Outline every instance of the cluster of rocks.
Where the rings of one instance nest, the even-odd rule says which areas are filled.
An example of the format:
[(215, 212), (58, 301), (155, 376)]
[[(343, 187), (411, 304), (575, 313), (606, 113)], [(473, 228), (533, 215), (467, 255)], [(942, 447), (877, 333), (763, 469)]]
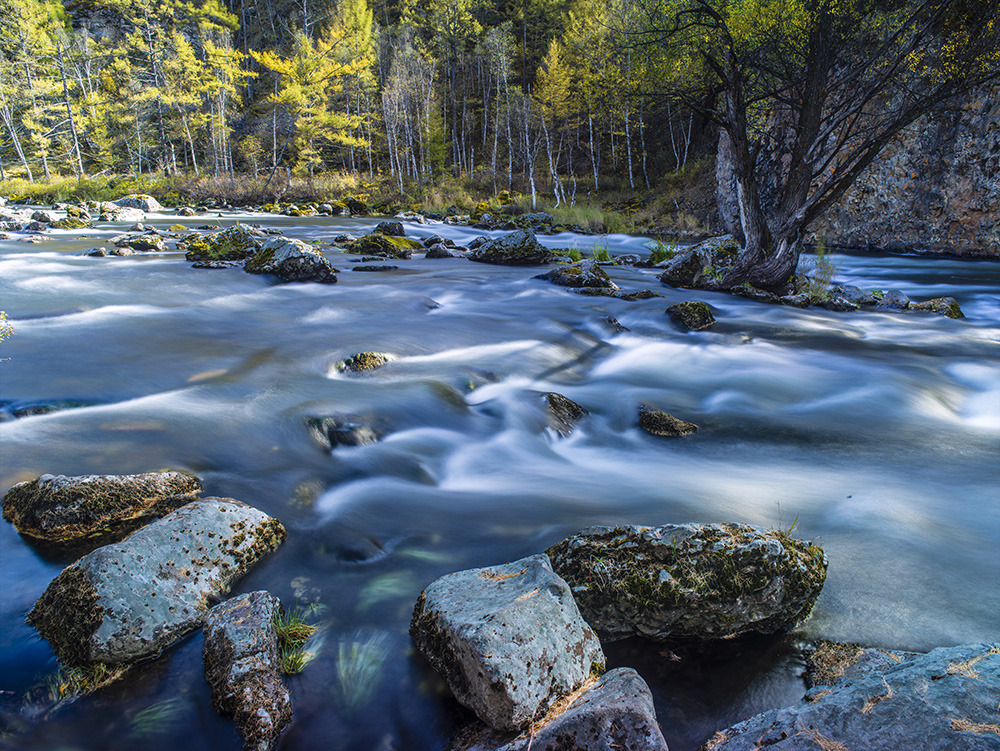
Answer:
[(25, 538), (70, 550), (89, 549), (53, 579), (27, 615), (27, 620), (48, 642), (63, 665), (85, 671), (127, 668), (157, 655), (190, 632), (204, 626), (206, 677), (213, 690), (213, 703), (220, 712), (233, 716), (248, 750), (267, 751), (291, 718), (290, 697), (282, 682), (276, 624), (282, 605), (267, 592), (256, 592), (222, 602), (236, 581), (283, 543), (287, 532), (278, 520), (233, 498), (201, 497), (201, 479), (178, 471), (133, 475), (43, 476), (13, 486), (3, 497), (3, 515)]
[(539, 554), (506, 564), (450, 574), (431, 583), (417, 598), (410, 629), (415, 645), (445, 681), (458, 701), (474, 712), (480, 723), (463, 731), (453, 748), (509, 751), (575, 749), (586, 751), (611, 748), (667, 750), (647, 685), (633, 669), (623, 667), (606, 673), (602, 642), (635, 634), (661, 640), (685, 637), (703, 639), (727, 638), (749, 631), (769, 633), (788, 629), (807, 616), (822, 586), (827, 566), (823, 552), (813, 544), (740, 525), (670, 525), (663, 527), (589, 528)]

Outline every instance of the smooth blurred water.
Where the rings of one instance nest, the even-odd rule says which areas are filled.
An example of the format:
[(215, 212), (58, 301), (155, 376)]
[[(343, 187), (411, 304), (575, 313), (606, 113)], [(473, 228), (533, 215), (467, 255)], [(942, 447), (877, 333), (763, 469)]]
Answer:
[[(764, 305), (725, 295), (663, 288), (651, 269), (608, 268), (623, 289), (653, 288), (663, 297), (633, 302), (583, 296), (532, 278), (538, 270), (417, 257), (384, 274), (351, 272), (353, 256), (327, 252), (342, 273), (338, 285), (280, 284), (239, 270), (196, 270), (177, 251), (124, 257), (88, 258), (74, 253), (107, 242), (122, 228), (104, 224), (88, 238), (66, 231), (47, 243), (0, 242), (0, 299), (17, 332), (0, 350), (0, 399), (17, 405), (62, 400), (86, 405), (0, 424), (0, 491), (39, 474), (127, 473), (182, 467), (203, 476), (208, 494), (236, 497), (282, 519), (290, 533), (286, 544), (238, 585), (236, 592), (267, 587), (288, 606), (319, 603), (318, 658), (290, 682), (296, 716), (281, 749), (442, 749), (461, 714), (424, 662), (412, 655), (406, 627), (419, 590), (441, 574), (530, 555), (592, 523), (734, 522), (788, 527), (821, 543), (830, 560), (828, 580), (811, 618), (791, 637), (742, 643), (710, 659), (664, 656), (657, 645), (629, 642), (609, 647), (609, 663), (637, 666), (654, 690), (661, 723), (673, 751), (694, 748), (718, 729), (753, 713), (794, 702), (803, 694), (797, 643), (822, 638), (914, 650), (997, 637), (1000, 606), (1000, 267), (996, 263), (896, 256), (833, 255), (841, 282), (901, 290), (917, 300), (952, 294), (969, 318), (955, 321), (929, 314), (839, 313)], [(15, 709), (55, 663), (47, 644), (22, 622), (25, 613), (64, 564), (37, 554), (6, 523), (0, 524), (0, 658), (7, 745), (21, 749), (171, 749), (181, 731), (190, 750), (240, 748), (233, 726), (213, 713), (202, 673), (200, 634), (195, 634), (118, 685), (47, 714)], [(306, 416), (349, 415), (384, 432), (380, 443), (323, 452), (307, 436)], [(227, 216), (212, 222), (260, 221), (308, 241), (368, 230), (372, 220)], [(701, 425), (699, 433), (681, 440), (655, 439), (635, 426), (639, 402)], [(559, 391), (591, 411), (573, 435), (563, 440), (545, 427), (545, 391)], [(718, 323), (705, 333), (681, 332), (663, 312), (669, 304), (699, 298), (714, 306)], [(372, 373), (344, 375), (331, 366), (365, 349), (391, 353), (396, 359)], [(442, 234), (462, 244), (479, 233), (468, 228), (408, 225), (408, 235)], [(598, 239), (566, 233), (541, 239), (552, 248), (589, 249)], [(607, 238), (612, 253), (643, 252), (644, 239), (618, 235)], [(603, 319), (610, 315), (629, 330), (619, 333)]]

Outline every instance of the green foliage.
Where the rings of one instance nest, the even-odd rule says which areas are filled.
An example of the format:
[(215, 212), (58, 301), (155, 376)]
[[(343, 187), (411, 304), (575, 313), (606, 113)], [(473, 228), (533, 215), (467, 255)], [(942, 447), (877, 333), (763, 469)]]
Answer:
[(337, 681), (334, 687), (334, 695), (345, 708), (352, 711), (359, 709), (370, 701), (379, 685), (389, 653), (387, 638), (383, 633), (365, 634), (359, 633), (356, 637), (342, 641), (338, 646), (336, 668)]
[(815, 254), (811, 257), (800, 257), (799, 267), (801, 272), (796, 275), (796, 293), (806, 293), (812, 302), (819, 302), (828, 298), (831, 285), (839, 270), (835, 263), (831, 259), (824, 243), (820, 242), (815, 249)]
[(582, 253), (579, 249), (575, 248), (570, 248), (563, 254), (575, 263), (581, 261), (583, 257)]
[(608, 242), (605, 238), (596, 243), (591, 250), (591, 254), (594, 260), (598, 262), (607, 263), (613, 262), (613, 258), (610, 254)]
[(86, 667), (60, 667), (57, 672), (46, 677), (44, 681), (46, 692), (50, 701), (57, 702), (66, 701), (90, 693), (110, 684), (124, 675), (127, 668), (120, 666), (113, 666), (99, 663)]
[(668, 242), (658, 239), (654, 239), (650, 245), (650, 263), (657, 264), (671, 259), (678, 253), (678, 247), (676, 242)]
[(316, 611), (316, 605), (311, 605), (303, 611), (298, 606), (290, 611), (279, 614), (275, 617), (274, 626), (278, 636), (281, 667), (285, 674), (298, 674), (315, 657), (315, 653), (305, 650), (307, 641), (317, 632), (317, 626), (307, 623), (306, 619)]

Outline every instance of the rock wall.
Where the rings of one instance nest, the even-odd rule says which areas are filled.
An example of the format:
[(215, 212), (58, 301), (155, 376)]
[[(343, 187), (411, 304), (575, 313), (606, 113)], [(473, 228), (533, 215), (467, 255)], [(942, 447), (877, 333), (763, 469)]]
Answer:
[[(918, 251), (982, 257), (1000, 257), (1000, 84), (994, 83), (916, 122), (899, 133), (838, 203), (810, 228), (809, 242), (821, 239), (834, 246), (903, 251)], [(724, 138), (720, 140), (717, 170), (719, 220), (729, 233), (738, 227), (738, 209), (734, 200), (724, 194), (733, 181)], [(759, 167), (765, 176), (780, 166), (780, 160), (771, 159)], [(763, 201), (766, 207), (773, 181), (765, 180)]]

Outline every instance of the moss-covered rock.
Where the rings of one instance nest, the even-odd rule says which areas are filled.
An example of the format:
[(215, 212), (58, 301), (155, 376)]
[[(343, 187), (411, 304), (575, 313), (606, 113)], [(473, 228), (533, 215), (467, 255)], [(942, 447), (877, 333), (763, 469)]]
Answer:
[(92, 228), (94, 223), (80, 218), (67, 217), (56, 221), (51, 224), (52, 229), (72, 230)]
[(576, 264), (555, 268), (534, 278), (548, 280), (553, 284), (575, 288), (596, 288), (608, 290), (619, 290), (618, 285), (613, 282), (597, 262), (590, 260), (584, 260)]
[(163, 238), (154, 232), (148, 232), (143, 234), (137, 233), (132, 233), (116, 237), (113, 241), (115, 246), (120, 247), (127, 247), (140, 252), (154, 252), (167, 250)]
[(774, 633), (792, 628), (809, 614), (825, 579), (827, 562), (822, 550), (810, 542), (797, 540), (780, 531), (764, 531), (745, 525), (731, 524), (689, 525), (591, 527), (547, 550), (555, 571), (570, 584), (585, 620), (605, 639), (618, 639), (636, 635), (662, 640), (676, 638), (704, 640), (730, 637), (749, 632)]
[(203, 237), (197, 236), (186, 238), (179, 243), (179, 249), (185, 251), (185, 259), (193, 262), (216, 261), (241, 261), (253, 257), (263, 246), (264, 234), (260, 231), (242, 224), (238, 224), (223, 230)]
[(140, 524), (161, 516), (193, 500), (203, 488), (199, 478), (179, 472), (156, 472), (136, 475), (92, 475), (69, 477), (58, 475), (43, 475), (33, 480), (19, 483), (10, 488), (3, 498), (3, 518), (12, 523), (19, 534), (48, 543), (74, 543), (82, 538), (92, 537), (106, 541), (110, 538), (120, 539)]
[(275, 275), (285, 282), (316, 282), (330, 284), (337, 282), (336, 270), (324, 256), (309, 245), (293, 238), (276, 237), (267, 241), (255, 255), (245, 263), (244, 268), (248, 273)]
[(678, 437), (692, 434), (698, 430), (697, 425), (679, 419), (665, 412), (640, 404), (638, 418), (639, 427), (653, 435), (663, 437)]
[(181, 636), (201, 626), (211, 603), (225, 596), (235, 581), (285, 540), (286, 532), (281, 523), (260, 511), (233, 499), (209, 497), (193, 501), (143, 528), (122, 541), (96, 549), (68, 567), (50, 583), (26, 618), (49, 642), (59, 659), (68, 666), (84, 666), (98, 663), (125, 665), (158, 654)]
[(965, 317), (957, 301), (952, 297), (943, 297), (941, 298), (936, 298), (922, 302), (910, 303), (909, 309), (930, 312), (954, 319), (959, 319)]
[(390, 361), (393, 357), (385, 353), (368, 351), (358, 353), (335, 364), (335, 369), (341, 372), (358, 372), (376, 369)]
[(349, 211), (351, 215), (362, 216), (369, 214), (370, 212), (369, 208), (366, 203), (353, 196), (347, 196), (343, 201), (343, 203)]
[(522, 229), (489, 240), (473, 250), (469, 256), (470, 260), (485, 263), (505, 265), (540, 265), (548, 262), (553, 254), (539, 242), (532, 231)]
[(376, 232), (364, 236), (354, 241), (345, 244), (345, 250), (362, 255), (373, 255), (404, 260), (412, 257), (412, 252), (424, 248), (419, 241), (403, 237), (389, 236)]
[(690, 330), (697, 331), (707, 329), (716, 322), (710, 308), (706, 303), (699, 301), (686, 301), (669, 306), (666, 311), (672, 320)]

